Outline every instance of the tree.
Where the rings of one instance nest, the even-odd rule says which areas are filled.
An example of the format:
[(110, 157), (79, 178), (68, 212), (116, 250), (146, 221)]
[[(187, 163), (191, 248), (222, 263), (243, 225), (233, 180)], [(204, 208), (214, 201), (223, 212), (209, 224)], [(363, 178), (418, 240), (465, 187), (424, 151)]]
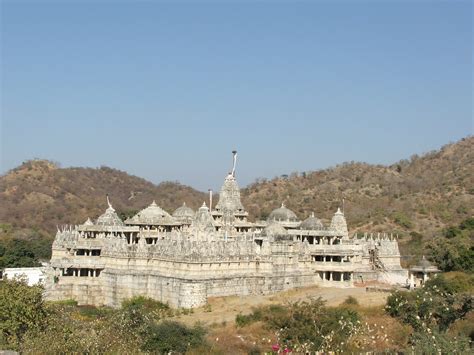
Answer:
[(0, 283), (0, 344), (4, 346), (16, 349), (20, 343), (23, 335), (29, 330), (39, 329), (43, 326), (46, 319), (47, 312), (42, 297), (42, 286), (28, 286), (25, 279), (8, 279)]

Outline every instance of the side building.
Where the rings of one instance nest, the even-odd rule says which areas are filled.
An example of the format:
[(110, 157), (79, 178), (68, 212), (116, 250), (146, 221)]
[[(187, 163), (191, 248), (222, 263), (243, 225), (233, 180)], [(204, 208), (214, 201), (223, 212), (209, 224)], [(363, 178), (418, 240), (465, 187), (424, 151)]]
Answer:
[(235, 166), (225, 179), (215, 209), (210, 210), (204, 203), (196, 212), (184, 205), (170, 215), (154, 202), (125, 222), (120, 219), (109, 201), (107, 210), (94, 223), (89, 219), (83, 224), (58, 230), (52, 248), (52, 255), (45, 291), (46, 298), (50, 300), (75, 299), (80, 304), (119, 306), (123, 300), (134, 296), (143, 295), (177, 307), (191, 308), (205, 305), (208, 297), (237, 295), (268, 294), (294, 288), (315, 285), (324, 286), (353, 287), (355, 282), (375, 280), (390, 283), (405, 283), (409, 274), (400, 265), (400, 255), (397, 240), (390, 235), (366, 235), (362, 238), (350, 237), (344, 214), (338, 209), (327, 227), (313, 214), (303, 221), (298, 220), (297, 216), (283, 204), (269, 215), (266, 222), (251, 223), (240, 199), (240, 191), (235, 176)]

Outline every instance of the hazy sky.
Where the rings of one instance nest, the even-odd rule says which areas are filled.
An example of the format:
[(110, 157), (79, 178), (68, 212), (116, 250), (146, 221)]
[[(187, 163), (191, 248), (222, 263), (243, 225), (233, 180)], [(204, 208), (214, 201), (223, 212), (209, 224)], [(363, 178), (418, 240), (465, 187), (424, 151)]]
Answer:
[(353, 160), (374, 163), (389, 163), (437, 148), (473, 133), (473, 44), (472, 29), (473, 7), (471, 1), (352, 1), (273, 2), (229, 1), (219, 2), (107, 1), (1, 1), (1, 90), (1, 173), (35, 157), (52, 159), (66, 166), (111, 166), (153, 181), (176, 180), (202, 190), (218, 188), (231, 166), (231, 149), (239, 150), (237, 174), (240, 185), (244, 186), (257, 178), (318, 169)]

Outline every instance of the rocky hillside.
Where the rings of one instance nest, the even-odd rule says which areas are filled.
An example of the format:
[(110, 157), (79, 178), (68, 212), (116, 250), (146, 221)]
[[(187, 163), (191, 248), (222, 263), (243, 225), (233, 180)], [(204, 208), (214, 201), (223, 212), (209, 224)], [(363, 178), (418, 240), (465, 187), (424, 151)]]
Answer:
[[(345, 213), (353, 230), (419, 232), (428, 237), (447, 225), (454, 225), (474, 214), (474, 137), (468, 137), (454, 144), (446, 145), (441, 149), (419, 157), (415, 156), (389, 166), (371, 165), (364, 163), (346, 163), (332, 168), (314, 172), (296, 173), (269, 180), (259, 180), (242, 190), (243, 203), (253, 217), (264, 218), (284, 201), (302, 220), (313, 210), (317, 216), (327, 221), (345, 198)], [(155, 185), (145, 180), (111, 168), (61, 168), (48, 161), (34, 160), (25, 163), (0, 178), (0, 223), (9, 223), (15, 228), (35, 228), (50, 232), (54, 232), (56, 224), (81, 223), (88, 217), (97, 217), (106, 207), (105, 197), (108, 192), (116, 210), (124, 214), (130, 214), (144, 207), (154, 199), (165, 209), (172, 211), (184, 201), (196, 209), (208, 195), (177, 183), (167, 182)]]
[(345, 199), (345, 212), (352, 230), (385, 231), (394, 230), (400, 232), (417, 231), (428, 237), (448, 225), (454, 225), (474, 214), (474, 137), (468, 137), (454, 144), (447, 145), (439, 150), (428, 153), (420, 157), (416, 155), (389, 166), (371, 165), (364, 163), (345, 163), (329, 169), (319, 171), (293, 174), (270, 180), (257, 181), (249, 186), (243, 191), (244, 203), (252, 215), (266, 216), (283, 201), (291, 209), (303, 220), (311, 211), (324, 220), (329, 220), (336, 209)]
[(185, 201), (192, 207), (198, 208), (207, 195), (187, 186), (172, 182), (164, 182), (158, 185), (124, 172), (106, 167), (96, 169), (90, 168), (67, 168), (63, 169), (48, 161), (38, 160), (32, 160), (25, 163), (0, 178), (0, 198), (1, 202), (0, 217), (0, 222), (12, 224), (15, 228), (36, 228), (51, 232), (55, 231), (56, 225), (61, 224), (83, 223), (88, 217), (95, 218), (103, 212), (107, 206), (106, 199), (108, 193), (116, 210), (124, 215), (129, 215), (146, 206), (154, 199), (164, 208), (171, 212), (178, 207)]

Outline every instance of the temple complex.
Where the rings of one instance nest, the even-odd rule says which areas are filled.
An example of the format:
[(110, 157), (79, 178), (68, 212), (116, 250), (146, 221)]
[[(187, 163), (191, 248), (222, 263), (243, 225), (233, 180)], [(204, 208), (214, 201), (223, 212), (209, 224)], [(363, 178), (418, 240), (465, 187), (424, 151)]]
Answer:
[(52, 248), (52, 255), (45, 294), (49, 300), (75, 299), (80, 304), (119, 306), (124, 299), (140, 295), (150, 297), (175, 307), (191, 308), (205, 305), (208, 297), (238, 295), (267, 294), (299, 287), (315, 285), (323, 286), (353, 287), (355, 282), (375, 280), (393, 284), (405, 282), (409, 274), (400, 265), (400, 255), (397, 240), (390, 234), (365, 234), (360, 238), (355, 235), (350, 236), (343, 211), (339, 209), (334, 213), (330, 224), (326, 226), (313, 213), (302, 221), (283, 204), (270, 213), (266, 221), (251, 222), (240, 198), (240, 190), (235, 177), (236, 151), (232, 170), (225, 178), (216, 207), (212, 207), (212, 198), (195, 211), (183, 204), (171, 214), (161, 208), (155, 201), (132, 217), (122, 222), (107, 197), (108, 209), (94, 221), (88, 219), (84, 224), (58, 229)]

